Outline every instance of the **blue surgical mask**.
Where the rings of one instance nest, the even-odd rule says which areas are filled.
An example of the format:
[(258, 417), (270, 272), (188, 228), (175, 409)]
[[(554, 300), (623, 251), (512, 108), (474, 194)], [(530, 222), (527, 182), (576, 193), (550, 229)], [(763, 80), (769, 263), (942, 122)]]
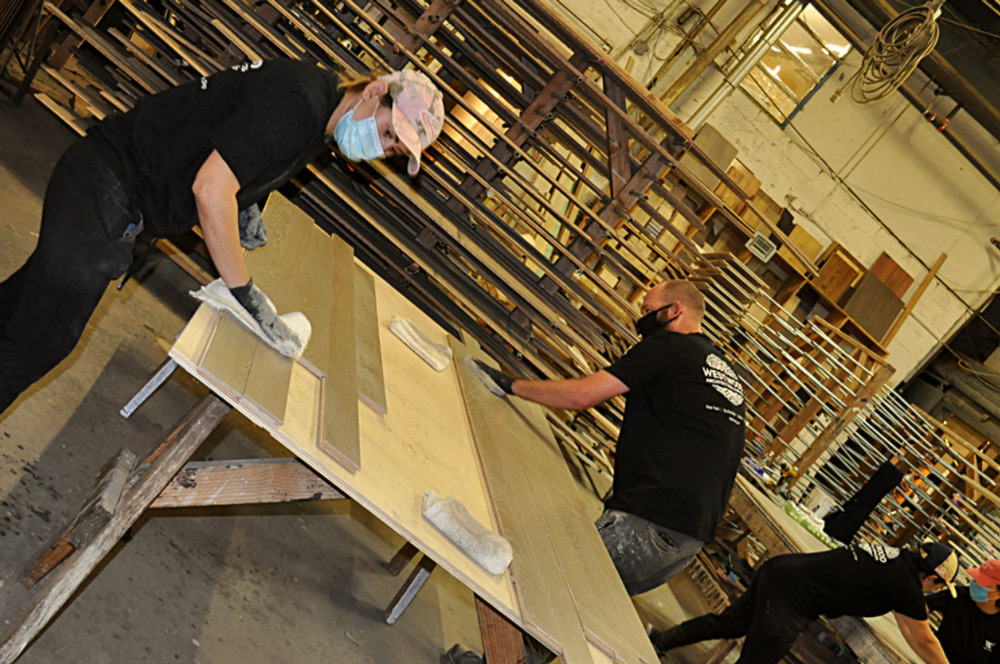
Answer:
[(973, 581), (971, 581), (969, 588), (971, 599), (976, 602), (984, 602), (988, 601), (988, 597), (989, 589)]
[(344, 114), (335, 127), (334, 136), (340, 150), (347, 159), (354, 162), (375, 160), (384, 157), (384, 151), (382, 147), (377, 124), (374, 114), (369, 118), (358, 120), (354, 118), (354, 113), (360, 101), (352, 108), (350, 113)]

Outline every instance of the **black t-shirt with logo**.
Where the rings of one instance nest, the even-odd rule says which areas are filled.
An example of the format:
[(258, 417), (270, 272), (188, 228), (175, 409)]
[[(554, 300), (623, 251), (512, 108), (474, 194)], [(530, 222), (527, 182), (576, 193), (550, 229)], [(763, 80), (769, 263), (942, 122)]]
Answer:
[(818, 553), (781, 555), (766, 561), (758, 573), (767, 577), (767, 592), (778, 596), (800, 615), (814, 618), (821, 615), (831, 618), (843, 616), (875, 617), (894, 611), (916, 620), (927, 620), (927, 613), (919, 573), (919, 562), (913, 552), (892, 547), (865, 543)]
[(193, 80), (158, 94), (139, 99), (134, 108), (125, 114), (110, 116), (87, 134), (107, 158), (140, 207), (147, 232), (157, 236), (176, 235), (189, 229), (198, 222), (192, 187), (197, 172), (213, 150), (217, 150), (242, 185), (236, 197), (241, 210), (283, 184), (325, 149), (325, 126), (342, 97), (335, 74), (314, 65), (296, 60), (276, 60), (246, 65)]
[(990, 615), (983, 612), (971, 598), (967, 587), (959, 587), (957, 591), (957, 598), (952, 598), (950, 592), (942, 591), (927, 597), (926, 604), (931, 611), (941, 611), (942, 619), (937, 634), (949, 662), (965, 664), (1000, 664), (1000, 613)]
[(744, 447), (744, 401), (742, 385), (721, 351), (703, 334), (682, 334), (660, 329), (644, 338), (606, 370), (628, 386), (624, 419), (617, 442), (613, 494), (604, 506), (630, 513), (704, 541), (711, 541), (727, 504)]

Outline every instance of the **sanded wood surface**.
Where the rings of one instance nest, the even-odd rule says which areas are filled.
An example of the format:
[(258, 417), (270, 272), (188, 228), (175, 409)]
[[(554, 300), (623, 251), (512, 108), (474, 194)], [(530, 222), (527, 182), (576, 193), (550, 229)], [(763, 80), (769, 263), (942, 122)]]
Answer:
[(488, 391), (461, 360), (472, 351), (453, 339), (452, 345), (491, 497), (497, 510), (501, 534), (508, 538), (514, 550), (512, 573), (526, 620), (552, 639), (543, 643), (560, 653), (564, 662), (592, 662), (591, 645), (617, 661), (650, 663), (658, 661), (628, 595), (592, 522), (598, 515), (590, 512), (558, 446), (541, 407), (516, 398), (498, 398)]
[[(388, 413), (382, 416), (357, 401), (364, 465), (354, 474), (320, 450), (317, 417), (321, 396), (319, 380), (301, 361), (293, 363), (285, 416), (280, 425), (261, 421), (245, 401), (234, 404), (237, 410), (262, 427), (307, 465), (422, 551), (516, 624), (523, 623), (509, 573), (496, 577), (482, 570), (421, 516), (422, 495), (432, 488), (441, 496), (455, 496), (483, 526), (496, 530), (496, 522), (488, 499), (457, 376), (453, 371), (436, 372), (387, 329), (394, 314), (409, 318), (438, 343), (447, 343), (446, 334), (426, 315), (380, 279), (376, 278), (376, 305)], [(194, 315), (169, 352), (178, 365), (203, 380), (190, 358), (199, 357), (210, 339), (216, 316), (205, 304)]]
[(354, 281), (355, 303), (355, 321), (357, 352), (357, 375), (359, 398), (378, 413), (383, 414), (387, 411), (379, 335), (374, 277), (363, 266), (355, 264)]
[(355, 319), (355, 291), (354, 287), (355, 267), (352, 247), (336, 235), (327, 240), (332, 243), (332, 251), (324, 248), (323, 260), (328, 261), (328, 278), (318, 286), (327, 289), (330, 303), (326, 309), (328, 337), (325, 342), (327, 346), (326, 363), (318, 366), (326, 375), (324, 394), (324, 435), (321, 440), (321, 448), (346, 466), (361, 467), (358, 412), (357, 348)]

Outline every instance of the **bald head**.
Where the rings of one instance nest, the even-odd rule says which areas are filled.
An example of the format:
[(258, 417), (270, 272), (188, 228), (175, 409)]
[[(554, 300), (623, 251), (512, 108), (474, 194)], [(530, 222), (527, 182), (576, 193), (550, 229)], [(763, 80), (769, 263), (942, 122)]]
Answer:
[(700, 332), (705, 309), (704, 298), (699, 290), (691, 282), (683, 280), (671, 280), (652, 286), (644, 298), (641, 309), (644, 315), (652, 311), (661, 310), (657, 317), (657, 321), (667, 325), (667, 329), (681, 333)]

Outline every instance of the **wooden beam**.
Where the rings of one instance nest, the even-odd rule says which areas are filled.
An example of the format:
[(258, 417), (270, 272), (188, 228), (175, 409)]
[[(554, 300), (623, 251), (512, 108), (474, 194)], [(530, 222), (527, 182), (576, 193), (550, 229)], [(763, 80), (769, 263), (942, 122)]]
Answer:
[(283, 458), (228, 461), (190, 462), (183, 467), (150, 505), (151, 508), (170, 508), (279, 503), (346, 499), (342, 493), (297, 459)]

